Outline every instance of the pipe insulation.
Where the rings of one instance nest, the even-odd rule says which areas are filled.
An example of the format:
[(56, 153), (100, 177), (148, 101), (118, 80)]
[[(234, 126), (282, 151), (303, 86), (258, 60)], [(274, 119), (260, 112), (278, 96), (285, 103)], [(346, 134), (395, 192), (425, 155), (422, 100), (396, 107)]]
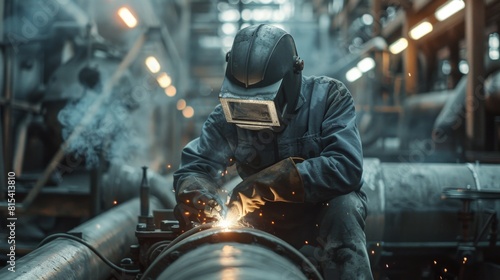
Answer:
[[(375, 158), (364, 158), (363, 189), (368, 198), (368, 213), (365, 230), (368, 243), (372, 242), (417, 243), (437, 244), (444, 241), (455, 242), (461, 228), (458, 213), (462, 206), (462, 202), (455, 199), (442, 199), (442, 193), (449, 188), (460, 188), (481, 191), (500, 191), (500, 164), (479, 164), (465, 163), (461, 164), (443, 163), (384, 163)], [(481, 213), (488, 211), (495, 211), (500, 212), (500, 200), (490, 199), (492, 200), (477, 200), (472, 203), (472, 210), (475, 215), (474, 221), (481, 221)]]

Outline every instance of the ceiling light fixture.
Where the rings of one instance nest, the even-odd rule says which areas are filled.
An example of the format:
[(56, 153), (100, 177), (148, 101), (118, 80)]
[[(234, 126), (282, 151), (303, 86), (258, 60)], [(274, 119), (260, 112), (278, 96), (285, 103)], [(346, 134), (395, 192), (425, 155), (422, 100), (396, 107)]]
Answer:
[(121, 7), (117, 12), (117, 13), (119, 16), (129, 28), (134, 28), (136, 25), (137, 27), (138, 22), (136, 18), (132, 13), (127, 7)]
[(465, 7), (465, 5), (464, 1), (460, 0), (450, 0), (445, 4), (441, 6), (437, 9), (436, 10), (434, 14), (437, 20), (439, 21), (443, 21), (451, 16), (461, 10)]
[(362, 72), (357, 67), (353, 67), (353, 68), (346, 72), (346, 77), (347, 81), (352, 82), (356, 81), (358, 79), (362, 76)]
[(159, 72), (159, 71), (161, 68), (160, 64), (157, 59), (153, 56), (150, 56), (146, 58), (145, 63), (150, 72), (154, 74), (155, 73)]
[(375, 63), (374, 59), (370, 57), (367, 57), (358, 62), (357, 67), (362, 73), (364, 73), (374, 68), (375, 64)]
[(393, 42), (389, 47), (389, 51), (394, 54), (397, 54), (401, 52), (407, 48), (408, 44), (408, 42), (406, 38), (401, 38)]
[(427, 21), (423, 21), (416, 26), (410, 30), (409, 34), (412, 39), (417, 40), (421, 38), (432, 31), (433, 29), (433, 27), (431, 23)]

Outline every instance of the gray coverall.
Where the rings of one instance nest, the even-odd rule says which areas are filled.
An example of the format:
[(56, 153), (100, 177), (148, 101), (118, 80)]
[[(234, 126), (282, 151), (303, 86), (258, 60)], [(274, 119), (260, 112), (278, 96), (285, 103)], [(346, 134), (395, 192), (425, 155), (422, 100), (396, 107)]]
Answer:
[(268, 203), (259, 210), (248, 214), (245, 219), (255, 227), (271, 233), (283, 239), (299, 249), (304, 245), (317, 246), (312, 252), (322, 269), (325, 279), (372, 279), (366, 247), (366, 240), (364, 231), (367, 199), (362, 190), (362, 150), (360, 138), (356, 125), (356, 116), (352, 96), (346, 87), (339, 81), (326, 77), (304, 77), (302, 79), (301, 93), (293, 116), (289, 116), (286, 126), (279, 132), (268, 130), (255, 131), (242, 129), (233, 124), (226, 122), (221, 106), (217, 106), (204, 124), (200, 137), (190, 142), (183, 150), (180, 168), (174, 174), (174, 189), (178, 187), (188, 176), (201, 175), (220, 184), (221, 174), (231, 163), (235, 163), (239, 174), (243, 179), (287, 157), (300, 157), (306, 160), (296, 165), (303, 181), (305, 190), (305, 203)]

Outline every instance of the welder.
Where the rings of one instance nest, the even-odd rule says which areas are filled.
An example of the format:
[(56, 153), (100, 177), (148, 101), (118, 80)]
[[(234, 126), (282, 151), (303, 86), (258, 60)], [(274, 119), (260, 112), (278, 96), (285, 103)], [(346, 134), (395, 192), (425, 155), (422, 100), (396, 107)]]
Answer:
[[(176, 192), (177, 204), (174, 211), (181, 224), (210, 222), (217, 216), (236, 212), (244, 223), (273, 234), (313, 257), (322, 271), (325, 279), (372, 279), (364, 230), (367, 207), (367, 199), (362, 190), (362, 148), (356, 124), (356, 115), (352, 97), (346, 86), (337, 80), (326, 76), (303, 76), (304, 61), (297, 54), (294, 40), (288, 32), (271, 25), (259, 24), (241, 29), (236, 35), (231, 50), (226, 54), (227, 67), (219, 94), (220, 101), (203, 125), (200, 136), (187, 144), (182, 153), (180, 168), (174, 174), (174, 188)], [(222, 200), (219, 191), (225, 175), (224, 171), (233, 163), (242, 181), (233, 188), (228, 204)]]

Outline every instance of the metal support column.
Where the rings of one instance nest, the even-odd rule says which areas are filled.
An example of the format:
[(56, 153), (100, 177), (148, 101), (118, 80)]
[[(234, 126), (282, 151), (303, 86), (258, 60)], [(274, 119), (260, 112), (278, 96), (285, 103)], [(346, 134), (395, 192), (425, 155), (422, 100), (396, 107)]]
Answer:
[(465, 0), (465, 33), (467, 53), (467, 58), (469, 65), (469, 69), (466, 92), (466, 148), (471, 151), (479, 151), (484, 149), (485, 141), (485, 118), (484, 95), (484, 50), (485, 10), (485, 6), (484, 1), (470, 0)]
[(403, 26), (403, 37), (406, 37), (408, 41), (408, 46), (404, 52), (403, 64), (404, 66), (404, 72), (403, 72), (405, 84), (405, 92), (407, 96), (414, 95), (417, 91), (418, 70), (417, 63), (417, 51), (416, 42), (408, 35), (410, 30), (416, 23), (415, 15), (411, 7), (406, 9), (406, 20)]

